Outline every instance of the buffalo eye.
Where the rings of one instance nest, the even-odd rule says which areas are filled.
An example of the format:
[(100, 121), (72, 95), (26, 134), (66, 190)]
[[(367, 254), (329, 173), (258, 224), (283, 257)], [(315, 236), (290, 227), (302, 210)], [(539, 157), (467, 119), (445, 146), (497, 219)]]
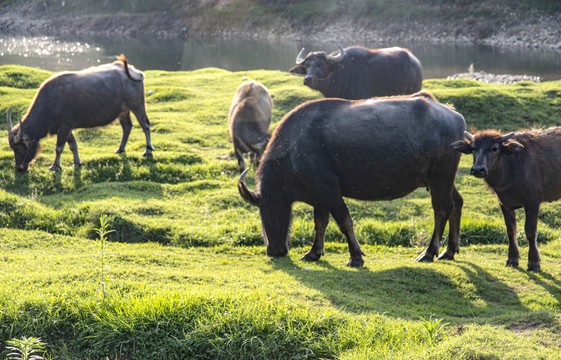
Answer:
[(497, 152), (499, 149), (499, 144), (494, 144), (492, 147), (492, 151), (495, 152)]

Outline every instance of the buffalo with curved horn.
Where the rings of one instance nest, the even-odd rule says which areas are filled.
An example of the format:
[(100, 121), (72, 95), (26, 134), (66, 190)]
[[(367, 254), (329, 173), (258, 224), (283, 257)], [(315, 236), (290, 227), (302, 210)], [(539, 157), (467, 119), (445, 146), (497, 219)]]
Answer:
[(408, 50), (397, 47), (378, 49), (369, 49), (358, 46), (349, 47), (344, 49), (339, 45), (338, 53), (312, 52), (304, 56), (304, 47), (299, 53), (296, 59), (296, 65), (288, 71), (293, 74), (304, 76), (304, 84), (315, 90), (319, 91), (326, 97), (332, 97), (348, 99), (365, 99), (373, 97), (412, 94), (421, 90), (423, 77), (421, 62)]
[(18, 125), (12, 128), (10, 110), (8, 114), (8, 126), (9, 144), (15, 154), (15, 166), (18, 171), (27, 171), (29, 164), (37, 154), (40, 140), (48, 135), (57, 135), (56, 155), (50, 170), (61, 170), (61, 155), (66, 142), (72, 151), (75, 166), (81, 165), (75, 137), (72, 130), (79, 128), (89, 128), (107, 125), (118, 118), (123, 131), (120, 145), (115, 152), (119, 153), (124, 151), (132, 127), (131, 110), (144, 131), (146, 140), (146, 150), (143, 156), (151, 156), (154, 149), (150, 138), (150, 122), (146, 114), (145, 105), (143, 74), (128, 64), (126, 57), (122, 54), (115, 62), (77, 72), (64, 72), (53, 75), (41, 85), (28, 111)]
[(449, 220), (449, 242), (446, 250), (438, 259), (452, 259), (459, 250), (459, 235), (461, 211), (463, 200), (453, 184), (460, 156), (448, 146), (453, 142), (462, 139), (465, 128), (464, 118), (449, 107), (441, 104), (425, 92), (410, 96), (354, 101), (339, 99), (326, 99), (308, 102), (294, 109), (281, 120), (268, 145), (256, 174), (257, 191), (250, 190), (245, 183), (247, 169), (241, 174), (237, 187), (242, 198), (259, 208), (263, 235), (269, 256), (285, 256), (288, 252), (292, 202), (300, 201), (314, 206), (315, 236), (313, 245), (304, 260), (317, 261), (323, 254), (326, 229), (331, 214), (348, 241), (350, 255), (349, 266), (358, 267), (363, 265), (362, 251), (353, 229), (353, 222), (342, 197), (366, 200), (387, 200), (402, 197), (420, 187), (427, 187), (430, 191), (434, 213), (434, 231), (428, 249), (416, 260), (429, 262), (439, 255), (440, 242), (446, 224)]

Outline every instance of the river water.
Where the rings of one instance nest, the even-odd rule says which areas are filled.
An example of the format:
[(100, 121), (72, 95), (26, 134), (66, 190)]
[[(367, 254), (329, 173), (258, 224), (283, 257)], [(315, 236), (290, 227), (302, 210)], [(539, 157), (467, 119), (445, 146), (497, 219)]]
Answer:
[[(286, 71), (293, 65), (297, 54), (302, 47), (311, 50), (335, 51), (338, 45), (334, 43), (308, 43), (304, 42), (190, 37), (187, 41), (181, 40), (106, 38), (67, 38), (4, 36), (0, 34), (0, 65), (11, 64), (31, 66), (53, 71), (78, 70), (113, 61), (116, 55), (124, 53), (132, 64), (141, 70), (192, 70), (205, 67), (216, 67), (234, 71), (261, 69), (281, 70)], [(556, 51), (520, 48), (500, 48), (478, 45), (430, 44), (418, 43), (390, 44), (381, 42), (361, 44), (373, 48), (398, 45), (409, 48), (422, 62), (426, 78), (444, 78), (457, 72), (466, 72), (471, 63), (476, 71), (483, 71), (496, 74), (511, 74), (539, 76), (545, 81), (561, 79), (561, 53)], [(354, 44), (341, 44), (345, 47)]]

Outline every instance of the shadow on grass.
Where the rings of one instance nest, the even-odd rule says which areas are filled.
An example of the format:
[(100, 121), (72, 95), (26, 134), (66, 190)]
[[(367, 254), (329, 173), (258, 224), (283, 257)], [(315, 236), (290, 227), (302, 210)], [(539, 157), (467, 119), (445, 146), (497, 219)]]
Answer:
[(558, 303), (561, 303), (561, 279), (557, 278), (551, 274), (546, 271), (542, 270), (538, 273), (529, 272), (518, 266), (517, 270), (527, 274), (528, 278), (536, 284), (540, 286), (544, 289), (555, 298)]
[(421, 317), (428, 318), (432, 316), (439, 317), (456, 318), (460, 321), (467, 319), (477, 322), (491, 322), (493, 317), (499, 317), (526, 309), (513, 289), (480, 267), (471, 263), (461, 262), (443, 262), (449, 269), (436, 268), (435, 264), (399, 266), (384, 270), (373, 271), (366, 267), (356, 269), (335, 267), (327, 260), (321, 260), (314, 265), (301, 261), (295, 262), (288, 258), (274, 260), (275, 267), (284, 271), (306, 286), (323, 294), (335, 307), (348, 312), (359, 313), (374, 311), (398, 318), (408, 318), (416, 321)]
[(13, 180), (6, 183), (5, 190), (9, 191), (16, 194), (24, 194), (28, 195), (30, 192), (30, 187), (31, 183), (30, 179), (29, 172), (20, 172), (14, 169), (13, 170)]
[(74, 169), (72, 181), (72, 186), (73, 184), (74, 189), (78, 189), (82, 187), (84, 184), (82, 181), (82, 167), (80, 166), (75, 166)]

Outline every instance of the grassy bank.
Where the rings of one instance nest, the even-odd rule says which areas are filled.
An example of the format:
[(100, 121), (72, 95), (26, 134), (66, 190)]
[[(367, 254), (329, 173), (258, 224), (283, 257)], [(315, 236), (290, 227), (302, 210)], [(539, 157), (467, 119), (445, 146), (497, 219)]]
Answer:
[[(63, 154), (61, 174), (47, 170), (54, 157), (54, 137), (43, 140), (43, 152), (26, 174), (17, 174), (13, 167), (13, 154), (4, 137), (0, 143), (0, 318), (0, 341), (36, 335), (48, 343), (48, 352), (56, 358), (180, 359), (187, 358), (224, 359), (242, 358), (417, 359), (559, 358), (561, 338), (561, 230), (559, 223), (561, 204), (546, 204), (540, 214), (539, 237), (543, 272), (538, 274), (502, 267), (506, 257), (506, 236), (498, 204), (480, 180), (468, 176), (471, 159), (463, 156), (456, 184), (465, 201), (461, 232), (462, 249), (455, 262), (425, 265), (412, 262), (426, 244), (433, 225), (429, 194), (423, 188), (403, 199), (387, 202), (347, 201), (367, 257), (363, 270), (346, 269), (347, 247), (334, 223), (328, 227), (326, 256), (317, 265), (298, 261), (313, 239), (313, 215), (310, 207), (303, 204), (294, 205), (293, 248), (288, 258), (268, 259), (262, 245), (258, 212), (241, 200), (236, 190), (237, 171), (226, 123), (227, 114), (233, 95), (243, 76), (263, 82), (270, 90), (274, 101), (273, 126), (294, 106), (320, 95), (303, 86), (300, 79), (278, 71), (230, 72), (218, 69), (204, 69), (191, 72), (146, 71), (147, 108), (153, 127), (154, 159), (143, 159), (144, 135), (136, 123), (132, 131), (126, 154), (114, 155), (122, 133), (118, 124), (92, 130), (76, 130), (83, 167), (74, 169), (68, 147)], [(426, 80), (424, 86), (444, 102), (453, 103), (471, 128), (498, 128), (508, 131), (523, 127), (559, 125), (561, 82), (488, 85), (466, 80)], [(25, 112), (39, 84), (51, 73), (18, 66), (0, 67), (0, 119), (10, 106), (16, 114)], [(109, 214), (111, 243), (102, 256), (96, 232), (101, 214)], [(527, 247), (521, 247), (521, 265), (526, 262)], [(102, 257), (105, 264), (105, 278), (101, 278)], [(107, 297), (101, 294), (102, 281)]]
[[(234, 73), (218, 69), (205, 69), (187, 73), (147, 72), (146, 88), (154, 92), (147, 100), (156, 150), (154, 159), (143, 159), (144, 135), (137, 126), (133, 129), (126, 156), (113, 154), (120, 140), (121, 128), (117, 123), (102, 129), (76, 131), (80, 153), (85, 165), (77, 169), (73, 169), (71, 152), (67, 148), (63, 155), (63, 172), (54, 174), (47, 169), (54, 157), (54, 136), (42, 141), (44, 151), (39, 157), (29, 173), (19, 174), (13, 170), (13, 153), (4, 138), (0, 151), (0, 187), (0, 225), (19, 229), (39, 229), (58, 234), (92, 237), (101, 213), (110, 213), (116, 233), (110, 235), (110, 239), (126, 242), (155, 242), (183, 247), (222, 244), (261, 245), (257, 212), (238, 197), (235, 185), (236, 166), (226, 124), (228, 111), (233, 94), (243, 76), (261, 81), (269, 87), (274, 100), (274, 123), (304, 100), (318, 98), (320, 94), (302, 86), (301, 79), (277, 71), (253, 71)], [(498, 128), (506, 131), (535, 126), (551, 126), (559, 123), (561, 104), (560, 82), (531, 83), (527, 82), (507, 86), (485, 84), (467, 80), (427, 80), (424, 85), (443, 102), (451, 103), (465, 116), (468, 128)], [(421, 189), (407, 198), (385, 203), (349, 202), (358, 230), (365, 242), (371, 243), (407, 246), (424, 242), (432, 227), (431, 218), (426, 210), (430, 201), (429, 194)], [(466, 206), (463, 224), (466, 243), (501, 243), (504, 232), (495, 199), (477, 179), (466, 176), (471, 159), (463, 157), (458, 184), (468, 203), (473, 200), (474, 206)], [(17, 66), (0, 67), (0, 83), (2, 95), (0, 115), (3, 119), (9, 106), (16, 114), (25, 112), (38, 86), (51, 73)], [(298, 204), (295, 208), (294, 240), (298, 245), (312, 240), (311, 209)], [(541, 228), (541, 240), (547, 241), (557, 237), (556, 206), (545, 205)], [(328, 233), (329, 240), (339, 241), (343, 239), (335, 225), (330, 225)], [(478, 229), (484, 226), (492, 237), (477, 235)], [(248, 223), (239, 223), (238, 218), (248, 219)]]

